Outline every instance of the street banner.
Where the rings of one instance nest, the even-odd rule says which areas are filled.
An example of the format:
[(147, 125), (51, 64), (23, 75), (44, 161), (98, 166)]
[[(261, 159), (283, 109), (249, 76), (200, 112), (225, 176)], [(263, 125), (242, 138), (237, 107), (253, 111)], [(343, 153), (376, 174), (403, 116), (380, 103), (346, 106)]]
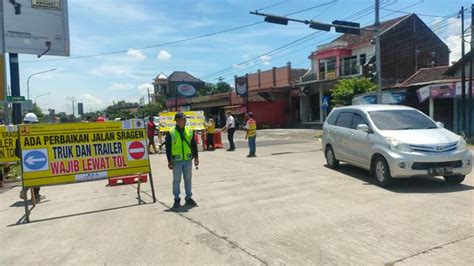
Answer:
[(15, 162), (19, 161), (19, 159), (16, 155), (16, 148), (17, 144), (18, 136), (17, 126), (12, 125), (6, 126), (2, 125), (4, 126), (0, 126), (0, 164)]
[(143, 120), (132, 120), (102, 123), (37, 124), (20, 125), (19, 130), (23, 175), (23, 186), (27, 187), (51, 185), (90, 181), (115, 177), (134, 175), (141, 173), (150, 173), (150, 168), (147, 150), (146, 134)]
[[(187, 116), (187, 124), (185, 124), (193, 129), (193, 130), (200, 131), (205, 129), (205, 121), (204, 112), (202, 111), (184, 111), (186, 112), (182, 112)], [(175, 125), (176, 123), (174, 119), (175, 119), (176, 112), (163, 112), (165, 113), (160, 113), (160, 132), (167, 132), (171, 130)]]

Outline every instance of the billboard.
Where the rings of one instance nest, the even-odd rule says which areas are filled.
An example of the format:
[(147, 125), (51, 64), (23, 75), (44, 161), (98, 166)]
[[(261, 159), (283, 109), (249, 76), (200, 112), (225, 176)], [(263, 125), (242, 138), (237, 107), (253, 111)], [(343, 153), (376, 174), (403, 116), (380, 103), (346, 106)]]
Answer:
[(7, 53), (32, 54), (38, 55), (45, 54), (49, 55), (66, 56), (70, 56), (70, 50), (68, 20), (68, 11), (67, 0), (1, 0), (3, 5), (3, 17), (4, 21), (5, 47)]
[(236, 77), (235, 79), (235, 83), (236, 93), (239, 95), (244, 95), (247, 93), (248, 87), (248, 83), (247, 76), (243, 76), (245, 77)]
[(27, 187), (62, 184), (97, 180), (112, 177), (134, 175), (140, 173), (150, 173), (150, 169), (147, 150), (146, 134), (143, 120), (134, 120), (100, 123), (37, 124), (20, 125), (19, 130), (23, 176), (23, 186)]
[(17, 146), (18, 134), (17, 127), (13, 125), (9, 125), (11, 126), (0, 126), (0, 165), (3, 163), (15, 162), (19, 160), (19, 159), (16, 155), (15, 151)]
[[(190, 126), (193, 130), (204, 130), (205, 128), (204, 124), (205, 122), (204, 112), (202, 111), (185, 111), (187, 112), (183, 112), (188, 118), (187, 117), (187, 122), (186, 126)], [(166, 132), (171, 130), (175, 125), (176, 124), (174, 119), (176, 114), (176, 112), (163, 112), (165, 113), (160, 113), (160, 132)]]

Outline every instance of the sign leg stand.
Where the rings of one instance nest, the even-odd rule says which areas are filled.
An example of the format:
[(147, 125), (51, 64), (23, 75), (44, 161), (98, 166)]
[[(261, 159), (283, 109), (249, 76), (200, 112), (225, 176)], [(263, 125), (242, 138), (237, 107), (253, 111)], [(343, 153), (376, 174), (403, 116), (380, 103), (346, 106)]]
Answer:
[(28, 206), (28, 193), (25, 193), (24, 203), (25, 213), (25, 222), (28, 223), (30, 222), (29, 216), (30, 212)]
[(155, 203), (157, 202), (155, 194), (155, 191), (153, 183), (153, 177), (151, 171), (150, 171), (149, 175), (151, 188), (153, 201)]

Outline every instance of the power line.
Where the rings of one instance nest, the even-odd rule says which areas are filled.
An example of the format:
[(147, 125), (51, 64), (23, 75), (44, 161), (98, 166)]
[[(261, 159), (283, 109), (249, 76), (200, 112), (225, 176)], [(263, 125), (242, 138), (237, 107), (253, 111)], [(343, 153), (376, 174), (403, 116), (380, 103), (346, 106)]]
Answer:
[(283, 4), (287, 2), (289, 0), (285, 0), (285, 1), (280, 2), (264, 7), (257, 9), (255, 10), (259, 11), (275, 7)]
[[(207, 77), (219, 73), (222, 75), (227, 72), (231, 71), (235, 69), (239, 66), (255, 61), (260, 60), (261, 57), (267, 55), (272, 55), (280, 52), (287, 49), (297, 46), (314, 38), (328, 33), (324, 32), (318, 32), (314, 36), (306, 40), (302, 40), (298, 43), (291, 45), (285, 44), (287, 45), (282, 46), (264, 54), (259, 55), (253, 58), (226, 68), (216, 72), (202, 76), (201, 78)], [(372, 8), (376, 5), (372, 5), (357, 12), (344, 19), (356, 19), (365, 16), (374, 12)], [(388, 6), (393, 4), (397, 2), (397, 0), (393, 1), (390, 0), (383, 2), (382, 6)], [(245, 69), (253, 68), (255, 65), (253, 65)], [(333, 38), (331, 37), (324, 39), (327, 40)], [(223, 76), (228, 76), (231, 74), (226, 74)], [(238, 70), (237, 72), (242, 72), (242, 70)], [(322, 42), (320, 41), (317, 43), (319, 44)], [(256, 65), (261, 65), (260, 63)], [(307, 37), (309, 36), (304, 36)]]
[[(439, 15), (429, 14), (417, 13), (413, 13), (415, 14), (419, 16), (429, 17), (440, 18), (447, 18), (450, 16), (444, 15)], [(413, 14), (409, 12), (395, 10), (391, 9), (383, 8), (379, 8), (386, 11), (394, 12), (393, 13), (411, 14)]]
[[(265, 21), (256, 22), (244, 25), (223, 30), (187, 38), (168, 42), (151, 45), (135, 49), (136, 50), (142, 50), (160, 47), (175, 44), (186, 42), (190, 41), (209, 37), (225, 33), (242, 29), (254, 26), (259, 24), (263, 24)], [(111, 55), (125, 53), (131, 49), (123, 49), (125, 50), (120, 50), (108, 52), (79, 56), (69, 57), (63, 58), (51, 59), (36, 61), (22, 61), (19, 63), (33, 63), (42, 62), (63, 61), (75, 59), (80, 59)], [(331, 4), (333, 0), (332, 1), (317, 5), (313, 6), (300, 10), (287, 14), (286, 16), (292, 15), (304, 12), (320, 7)]]

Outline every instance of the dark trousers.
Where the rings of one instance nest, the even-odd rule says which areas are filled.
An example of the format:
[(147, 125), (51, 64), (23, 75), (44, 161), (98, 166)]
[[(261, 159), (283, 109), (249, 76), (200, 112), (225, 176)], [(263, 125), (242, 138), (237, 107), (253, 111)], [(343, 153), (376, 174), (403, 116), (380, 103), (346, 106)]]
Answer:
[(234, 138), (235, 128), (229, 128), (228, 131), (228, 140), (230, 144), (230, 149), (233, 150), (235, 149)]
[(215, 149), (214, 144), (214, 133), (207, 133), (207, 148), (210, 149), (211, 149), (210, 147), (212, 146), (212, 149)]

